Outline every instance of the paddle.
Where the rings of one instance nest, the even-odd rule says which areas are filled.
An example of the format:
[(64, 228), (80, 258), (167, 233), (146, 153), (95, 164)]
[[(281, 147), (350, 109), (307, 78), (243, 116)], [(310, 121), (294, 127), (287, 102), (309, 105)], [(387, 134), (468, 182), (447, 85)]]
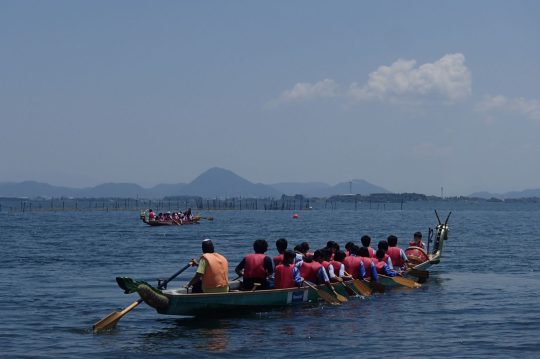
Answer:
[(339, 300), (335, 297), (328, 293), (323, 290), (319, 289), (313, 284), (307, 281), (304, 281), (304, 283), (314, 290), (317, 294), (317, 295), (328, 303), (334, 305), (339, 305), (341, 304)]
[[(93, 325), (93, 332), (96, 333), (103, 330), (114, 328), (119, 320), (125, 315), (144, 301), (141, 298), (119, 312), (113, 312)], [(167, 283), (171, 281), (184, 271), (191, 266), (191, 262), (185, 266), (165, 281), (161, 281), (158, 285), (158, 289), (166, 289)]]
[(386, 278), (392, 280), (397, 283), (407, 287), (410, 288), (418, 288), (422, 285), (418, 283), (413, 280), (399, 276), (391, 277), (379, 274), (380, 277)]
[(352, 283), (353, 285), (360, 294), (364, 296), (369, 296), (372, 294), (372, 290), (362, 281), (358, 279), (354, 279), (349, 273), (345, 272), (345, 275), (352, 278)]
[(344, 287), (347, 292), (348, 295), (351, 296), (356, 296), (360, 293), (353, 289), (348, 285), (344, 282), (340, 282), (335, 284), (340, 284)]

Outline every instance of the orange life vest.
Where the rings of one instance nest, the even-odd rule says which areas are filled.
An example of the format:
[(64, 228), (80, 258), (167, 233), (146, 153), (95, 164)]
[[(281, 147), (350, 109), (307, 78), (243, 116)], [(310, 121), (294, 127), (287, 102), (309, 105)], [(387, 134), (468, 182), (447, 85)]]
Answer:
[(217, 253), (204, 253), (201, 258), (205, 259), (207, 263), (204, 274), (202, 277), (202, 285), (203, 289), (218, 288), (228, 287), (228, 263), (227, 259), (223, 256)]

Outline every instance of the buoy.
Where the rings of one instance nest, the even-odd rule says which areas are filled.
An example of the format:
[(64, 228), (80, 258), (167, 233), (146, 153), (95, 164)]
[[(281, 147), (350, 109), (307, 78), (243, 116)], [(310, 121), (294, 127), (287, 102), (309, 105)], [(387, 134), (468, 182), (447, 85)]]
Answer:
[(298, 219), (299, 217), (300, 216), (296, 213), (294, 214), (293, 215), (293, 219)]

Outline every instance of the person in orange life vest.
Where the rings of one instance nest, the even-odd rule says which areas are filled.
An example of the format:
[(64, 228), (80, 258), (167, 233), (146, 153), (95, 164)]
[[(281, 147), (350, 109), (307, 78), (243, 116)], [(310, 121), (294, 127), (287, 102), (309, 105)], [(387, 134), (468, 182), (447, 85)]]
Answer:
[(276, 266), (275, 271), (275, 289), (292, 288), (296, 286), (299, 287), (302, 285), (303, 279), (300, 274), (298, 267), (294, 265), (295, 253), (290, 250), (286, 250), (283, 255), (283, 259), (282, 263)]
[(353, 246), (354, 246), (354, 242), (350, 241), (345, 244), (345, 252), (346, 256), (349, 256), (350, 255), (350, 251)]
[(274, 270), (272, 258), (264, 254), (268, 248), (268, 244), (266, 240), (259, 239), (254, 241), (253, 245), (254, 253), (246, 255), (234, 270), (239, 276), (243, 276), (242, 286), (242, 290), (252, 290), (255, 282), (261, 284), (260, 289), (269, 289), (271, 285), (267, 278), (273, 274)]
[(185, 288), (193, 287), (192, 292), (217, 293), (228, 292), (229, 288), (228, 283), (228, 262), (225, 257), (214, 251), (214, 245), (210, 239), (205, 239), (202, 243), (202, 250), (203, 254), (200, 258), (198, 264), (193, 258), (190, 262), (192, 266), (198, 265), (197, 271), (193, 278), (185, 285)]
[(406, 265), (408, 263), (408, 259), (404, 251), (397, 246), (398, 238), (394, 235), (390, 235), (387, 239), (388, 245), (389, 247), (386, 253), (390, 256), (394, 269), (398, 269), (402, 270)]
[(382, 259), (386, 262), (390, 269), (394, 269), (392, 260), (388, 254), (387, 253), (389, 246), (388, 247), (388, 242), (385, 240), (381, 240), (378, 244), (378, 249), (382, 249), (385, 253), (384, 259)]
[(422, 233), (420, 232), (415, 232), (413, 236), (413, 241), (411, 241), (409, 242), (409, 246), (413, 246), (425, 249), (425, 245), (423, 241), (422, 240)]
[(367, 248), (369, 255), (371, 258), (375, 258), (375, 251), (371, 246), (370, 248), (371, 238), (369, 235), (363, 235), (361, 238), (361, 242), (363, 247)]
[(300, 275), (305, 279), (303, 280), (319, 284), (325, 283), (330, 286), (330, 281), (327, 273), (322, 263), (324, 259), (322, 250), (316, 250), (312, 256), (308, 256), (304, 258), (304, 261), (297, 263), (300, 271)]
[(276, 267), (283, 262), (284, 254), (287, 248), (288, 244), (287, 240), (285, 238), (281, 238), (276, 241), (276, 248), (279, 254), (273, 258), (275, 268)]
[(326, 249), (327, 247), (331, 252), (330, 260), (333, 260), (335, 254), (340, 248), (339, 244), (334, 241), (328, 241), (326, 245)]
[(149, 215), (148, 213), (149, 221), (154, 221), (155, 219), (155, 214), (152, 209), (149, 209)]
[(377, 273), (391, 277), (397, 276), (399, 273), (389, 267), (387, 263), (384, 259), (384, 258), (386, 254), (383, 249), (378, 249), (376, 253), (376, 261), (375, 266), (377, 270)]
[(358, 251), (358, 255), (361, 259), (363, 264), (360, 269), (360, 275), (361, 279), (367, 279), (372, 281), (377, 282), (378, 280), (377, 270), (373, 259), (370, 257), (370, 253), (366, 247), (361, 247)]

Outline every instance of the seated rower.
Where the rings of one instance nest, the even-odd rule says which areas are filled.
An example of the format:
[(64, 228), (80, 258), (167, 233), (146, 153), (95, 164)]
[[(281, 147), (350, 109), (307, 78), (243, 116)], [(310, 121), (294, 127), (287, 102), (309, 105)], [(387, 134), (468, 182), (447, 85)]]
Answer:
[(381, 240), (378, 244), (378, 249), (382, 249), (385, 253), (385, 255), (383, 259), (386, 262), (390, 269), (394, 269), (392, 260), (388, 254), (387, 252), (389, 247), (388, 244), (389, 243), (385, 240)]
[(329, 277), (331, 281), (335, 278), (340, 278), (336, 280), (338, 281), (341, 279), (351, 279), (352, 277), (345, 274), (345, 267), (343, 262), (346, 256), (344, 251), (338, 250), (334, 255), (334, 259), (329, 261), (327, 269)]
[(354, 242), (350, 241), (345, 244), (345, 252), (346, 256), (349, 256), (350, 255), (350, 251), (352, 247), (353, 245), (354, 247)]
[(316, 250), (312, 256), (307, 256), (304, 261), (298, 264), (299, 266), (300, 274), (305, 280), (317, 284), (327, 283), (326, 284), (330, 285), (330, 281), (327, 273), (322, 264), (323, 260), (323, 254), (321, 250)]
[(326, 245), (326, 248), (330, 250), (331, 252), (330, 260), (333, 260), (335, 254), (340, 248), (339, 244), (337, 242), (330, 240), (332, 241), (328, 241)]
[(353, 245), (350, 250), (350, 255), (345, 258), (343, 262), (345, 269), (345, 273), (347, 273), (355, 279), (359, 279), (363, 278), (362, 273), (365, 273), (365, 269), (363, 268), (363, 264), (362, 259), (358, 255), (360, 249), (357, 245)]
[(149, 221), (154, 221), (156, 216), (155, 215), (154, 211), (151, 209), (149, 209), (148, 218), (149, 216)]
[(367, 248), (367, 249), (369, 253), (369, 257), (374, 258), (375, 258), (375, 251), (371, 246), (370, 248), (371, 238), (369, 235), (363, 235), (361, 238), (361, 242), (363, 247)]
[(212, 241), (209, 239), (205, 239), (202, 243), (202, 250), (203, 254), (200, 258), (198, 263), (194, 260), (190, 261), (192, 266), (198, 265), (196, 273), (192, 279), (185, 285), (185, 288), (193, 287), (192, 292), (217, 293), (228, 292), (229, 288), (228, 283), (228, 262), (225, 257), (214, 251), (214, 247)]
[[(373, 260), (370, 256), (369, 250), (365, 247), (360, 247), (357, 255), (361, 258), (363, 265), (361, 268), (361, 274), (360, 272), (361, 279), (364, 279), (376, 282), (378, 281), (377, 269)], [(362, 273), (362, 267), (364, 270)]]
[(377, 273), (391, 277), (398, 275), (398, 272), (397, 272), (389, 267), (386, 261), (384, 261), (385, 254), (384, 250), (380, 249), (378, 249), (376, 253), (376, 259), (375, 266), (377, 270)]
[(413, 236), (413, 240), (409, 242), (409, 246), (413, 246), (418, 247), (422, 249), (425, 249), (425, 245), (423, 241), (422, 240), (422, 233), (420, 232), (415, 232)]
[(275, 271), (275, 289), (291, 288), (298, 287), (302, 286), (303, 279), (300, 274), (298, 267), (294, 265), (295, 253), (290, 250), (286, 250), (283, 255), (282, 263), (276, 266)]
[(242, 286), (241, 290), (253, 290), (255, 282), (261, 285), (259, 289), (270, 289), (270, 283), (267, 278), (272, 275), (274, 271), (272, 259), (264, 253), (268, 250), (268, 244), (266, 240), (259, 239), (254, 241), (253, 245), (254, 253), (246, 255), (234, 270), (239, 276), (243, 276)]
[(285, 238), (281, 238), (275, 241), (276, 248), (279, 254), (273, 258), (274, 266), (276, 267), (283, 262), (284, 254), (287, 248), (288, 244), (287, 240)]
[(403, 270), (407, 263), (408, 263), (408, 259), (404, 251), (400, 248), (397, 245), (398, 238), (394, 235), (390, 235), (387, 239), (388, 245), (389, 247), (386, 253), (390, 256), (394, 269), (398, 269)]

